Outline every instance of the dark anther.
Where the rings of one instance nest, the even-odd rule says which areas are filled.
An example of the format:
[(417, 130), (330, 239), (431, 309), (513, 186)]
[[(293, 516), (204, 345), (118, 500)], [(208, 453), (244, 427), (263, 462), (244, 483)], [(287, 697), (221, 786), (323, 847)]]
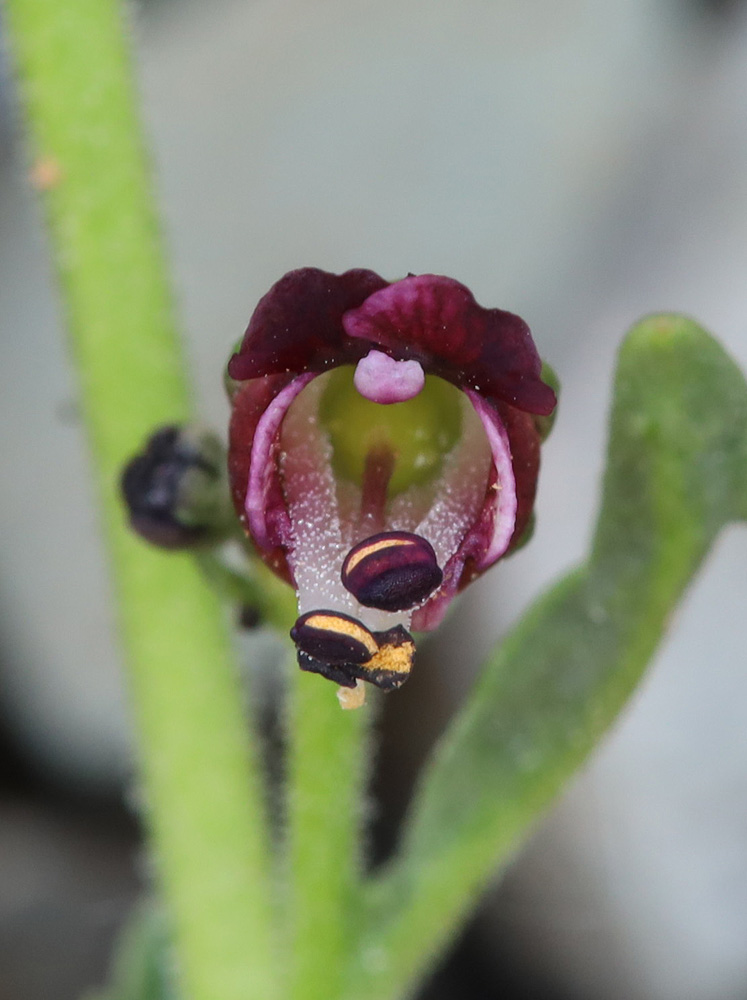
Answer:
[(230, 499), (225, 476), (223, 447), (215, 436), (201, 429), (168, 426), (157, 431), (147, 442), (143, 451), (129, 462), (122, 475), (121, 486), (132, 528), (149, 541), (163, 548), (177, 549), (220, 540), (225, 533), (230, 513)]
[[(373, 684), (386, 691), (399, 688), (410, 675), (415, 649), (414, 643), (409, 633), (400, 625), (383, 632), (369, 633), (361, 623), (340, 614), (322, 611), (311, 613), (298, 620), (308, 619), (312, 621), (317, 617), (351, 623), (364, 631), (370, 638), (370, 644), (375, 651), (363, 661), (328, 659), (329, 647), (325, 652), (311, 653), (306, 646), (300, 644), (296, 635), (298, 622), (291, 633), (297, 644), (297, 658), (301, 670), (317, 673), (339, 685), (349, 688), (355, 687), (356, 680), (360, 679)], [(342, 645), (335, 652), (342, 653)], [(301, 639), (306, 637), (301, 630)]]
[(290, 633), (291, 637), (300, 651), (315, 659), (332, 665), (345, 664), (360, 664), (369, 660), (378, 650), (378, 645), (371, 632), (356, 619), (334, 611), (319, 610), (307, 613), (298, 618)]
[(352, 664), (333, 664), (309, 655), (300, 648), (297, 648), (297, 660), (301, 670), (318, 674), (338, 685), (348, 688), (356, 688), (356, 670), (358, 665)]
[(341, 575), (343, 585), (365, 606), (388, 611), (398, 611), (413, 608), (424, 600), (440, 586), (443, 576), (432, 547), (424, 537), (408, 532), (386, 532), (371, 536), (353, 547), (345, 558)]
[(376, 655), (362, 667), (358, 676), (385, 690), (397, 689), (405, 682), (411, 673), (415, 649), (415, 645), (411, 635), (400, 624), (386, 631), (373, 633), (380, 648)]

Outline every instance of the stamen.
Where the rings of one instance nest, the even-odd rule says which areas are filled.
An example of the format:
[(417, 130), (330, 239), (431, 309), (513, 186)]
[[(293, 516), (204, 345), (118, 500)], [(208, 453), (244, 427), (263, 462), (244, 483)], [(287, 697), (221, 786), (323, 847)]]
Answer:
[[(415, 651), (414, 641), (404, 627), (398, 625), (385, 631), (372, 633), (355, 619), (330, 611), (323, 610), (309, 613), (299, 618), (291, 632), (297, 647), (297, 661), (302, 670), (317, 673), (346, 689), (357, 689), (360, 680), (365, 680), (385, 690), (398, 689), (410, 674)], [(344, 707), (358, 707), (353, 704)]]
[(317, 659), (297, 647), (297, 661), (301, 671), (316, 673), (338, 685), (348, 688), (356, 688), (357, 678), (353, 671), (358, 668), (353, 664), (333, 664), (321, 659)]
[(358, 668), (359, 676), (385, 690), (398, 689), (407, 679), (411, 672), (415, 649), (414, 641), (408, 632), (400, 625), (386, 631), (374, 633), (380, 650), (365, 664)]
[(291, 637), (299, 650), (314, 658), (333, 664), (361, 664), (371, 659), (378, 652), (378, 645), (371, 632), (357, 620), (349, 616), (334, 611), (320, 610), (307, 613), (298, 618), (290, 633)]
[(384, 532), (369, 537), (352, 548), (345, 559), (341, 574), (342, 583), (362, 605), (392, 612), (410, 609), (422, 602), (441, 584), (443, 576), (431, 544), (424, 537), (408, 532)]

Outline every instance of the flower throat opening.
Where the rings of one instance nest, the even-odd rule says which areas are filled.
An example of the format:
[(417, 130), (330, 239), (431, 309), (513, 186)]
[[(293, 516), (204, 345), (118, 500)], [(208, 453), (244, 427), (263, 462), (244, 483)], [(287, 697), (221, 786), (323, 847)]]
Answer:
[(445, 457), (457, 443), (462, 429), (461, 393), (449, 383), (435, 376), (427, 376), (423, 390), (411, 400), (388, 404), (375, 403), (363, 397), (354, 386), (354, 368), (345, 365), (322, 377), (325, 383), (319, 402), (319, 419), (321, 427), (327, 433), (332, 450), (332, 467), (337, 476), (362, 488), (365, 480), (371, 478), (371, 464), (384, 466), (392, 462), (385, 495), (390, 499), (412, 487), (426, 484), (441, 475)]
[(436, 377), (429, 378), (419, 396), (398, 404), (376, 404), (362, 397), (354, 387), (352, 366), (315, 377), (291, 403), (280, 427), (278, 456), (280, 477), (293, 537), (289, 541), (289, 560), (297, 586), (300, 614), (326, 608), (349, 615), (378, 631), (400, 624), (408, 627), (414, 609), (387, 611), (362, 605), (342, 582), (343, 565), (352, 548), (380, 532), (409, 532), (428, 540), (440, 571), (444, 571), (484, 505), (491, 464), (491, 449), (484, 429), (467, 396)]

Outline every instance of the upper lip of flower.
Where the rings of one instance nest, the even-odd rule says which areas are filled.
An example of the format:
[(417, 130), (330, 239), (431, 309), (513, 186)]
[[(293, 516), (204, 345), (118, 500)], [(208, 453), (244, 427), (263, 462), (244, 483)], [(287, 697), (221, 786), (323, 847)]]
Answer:
[[(278, 465), (278, 435), (291, 403), (317, 375), (342, 365), (356, 365), (368, 355), (355, 387), (376, 402), (387, 403), (416, 394), (423, 385), (419, 367), (464, 391), (483, 425), (493, 458), (482, 506), (444, 566), (444, 584), (413, 614), (413, 628), (434, 628), (454, 593), (508, 550), (523, 534), (532, 511), (538, 467), (539, 433), (533, 416), (548, 416), (557, 404), (554, 392), (540, 377), (541, 363), (526, 323), (513, 313), (480, 307), (466, 287), (451, 278), (434, 275), (412, 275), (391, 284), (369, 270), (350, 270), (339, 276), (309, 267), (286, 274), (258, 303), (241, 345), (229, 362), (228, 374), (234, 385), (229, 464), (235, 507), (267, 563), (302, 589), (293, 555), (293, 524)], [(389, 364), (386, 360), (418, 362), (410, 367)]]
[(341, 364), (354, 364), (374, 346), (397, 360), (417, 359), (426, 371), (532, 414), (549, 415), (557, 404), (554, 391), (540, 379), (541, 363), (526, 322), (511, 312), (480, 307), (466, 287), (452, 278), (430, 274), (412, 275), (390, 284), (370, 270), (354, 269), (337, 276), (311, 267), (289, 272), (259, 301), (239, 349), (229, 361), (228, 374), (236, 381), (289, 372), (320, 372)]

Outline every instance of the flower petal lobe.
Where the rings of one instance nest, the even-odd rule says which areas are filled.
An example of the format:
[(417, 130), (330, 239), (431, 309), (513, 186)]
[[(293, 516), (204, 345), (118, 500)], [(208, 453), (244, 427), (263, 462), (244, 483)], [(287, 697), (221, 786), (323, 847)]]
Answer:
[(528, 327), (520, 317), (502, 310), (481, 308), (465, 285), (446, 277), (427, 274), (408, 277), (371, 294), (360, 306), (346, 313), (341, 320), (349, 336), (388, 348), (395, 358), (419, 360), (424, 367), (463, 388), (469, 387), (489, 395), (494, 395), (520, 409), (539, 414), (549, 414), (556, 404), (555, 393), (540, 378), (541, 364)]
[(252, 316), (239, 350), (229, 361), (228, 372), (231, 379), (240, 381), (283, 372), (321, 371), (340, 363), (355, 363), (363, 352), (359, 345), (351, 343), (345, 335), (341, 321), (343, 314), (363, 303), (372, 293), (385, 287), (388, 283), (372, 271), (356, 269), (337, 275), (314, 268), (304, 268), (290, 272), (280, 279), (259, 302)]

